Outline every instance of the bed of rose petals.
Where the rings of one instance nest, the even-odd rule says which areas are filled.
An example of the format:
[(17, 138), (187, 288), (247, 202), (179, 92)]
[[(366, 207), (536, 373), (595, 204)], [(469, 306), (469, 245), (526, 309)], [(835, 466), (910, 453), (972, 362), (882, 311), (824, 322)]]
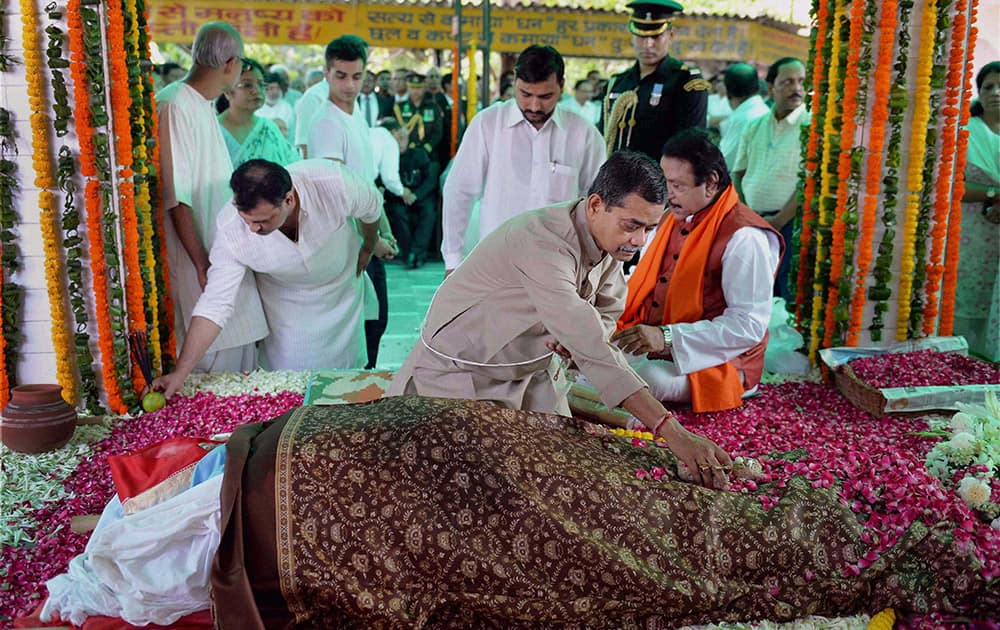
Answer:
[(83, 459), (64, 483), (66, 496), (44, 504), (32, 514), (37, 529), (26, 533), (36, 543), (0, 547), (0, 627), (6, 627), (12, 618), (32, 611), (44, 596), (44, 581), (65, 571), (70, 560), (84, 550), (88, 537), (70, 532), (70, 519), (75, 516), (100, 513), (114, 492), (107, 456), (129, 453), (173, 436), (207, 436), (230, 431), (238, 425), (263, 421), (279, 415), (302, 404), (303, 396), (300, 392), (265, 393), (223, 397), (204, 392), (189, 396), (176, 396), (161, 410), (134, 418), (119, 418), (106, 437), (91, 445), (91, 454)]
[(929, 349), (900, 353), (890, 353), (851, 360), (849, 364), (859, 379), (875, 388), (883, 388), (917, 386), (943, 386), (989, 384), (1000, 384), (1000, 368), (990, 363), (971, 357), (949, 352), (938, 352)]
[[(987, 578), (1000, 576), (1000, 532), (975, 514), (950, 485), (946, 486), (924, 466), (928, 454), (942, 438), (929, 433), (928, 419), (900, 417), (875, 418), (853, 406), (834, 387), (813, 383), (789, 383), (761, 387), (762, 395), (747, 400), (742, 408), (720, 413), (696, 414), (684, 409), (676, 412), (683, 425), (712, 439), (735, 457), (753, 458), (762, 465), (760, 478), (733, 478), (731, 491), (756, 493), (765, 510), (775, 506), (791, 476), (805, 476), (816, 487), (835, 488), (843, 502), (855, 512), (865, 527), (862, 539), (871, 546), (871, 551), (856, 563), (843, 567), (845, 575), (856, 575), (876, 561), (884, 551), (892, 547), (911, 524), (918, 521), (928, 525), (944, 522), (954, 523), (955, 544), (959, 551), (971, 549), (982, 563), (981, 573)], [(672, 472), (657, 468), (637, 471), (637, 476), (654, 481)], [(1000, 501), (1000, 484), (991, 484), (991, 502)], [(637, 447), (650, 447), (649, 441), (636, 436), (628, 436)]]

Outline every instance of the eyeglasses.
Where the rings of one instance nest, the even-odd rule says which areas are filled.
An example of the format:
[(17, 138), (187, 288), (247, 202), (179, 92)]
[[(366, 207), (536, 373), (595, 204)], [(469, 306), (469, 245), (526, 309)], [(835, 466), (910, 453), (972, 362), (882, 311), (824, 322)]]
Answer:
[(234, 87), (247, 91), (252, 91), (257, 92), (261, 90), (262, 86), (259, 82), (240, 82)]

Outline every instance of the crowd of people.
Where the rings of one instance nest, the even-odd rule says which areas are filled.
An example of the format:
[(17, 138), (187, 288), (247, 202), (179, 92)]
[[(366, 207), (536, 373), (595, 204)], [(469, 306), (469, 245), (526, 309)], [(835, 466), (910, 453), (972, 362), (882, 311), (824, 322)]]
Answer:
[[(450, 76), (433, 67), (426, 71), (370, 69), (367, 42), (349, 34), (328, 44), (322, 73), (310, 73), (302, 91), (291, 86), (286, 68), (244, 59), (241, 35), (225, 22), (205, 24), (194, 39), (191, 70), (158, 92), (166, 233), (180, 353), (176, 370), (156, 383), (171, 396), (192, 370), (374, 368), (389, 315), (385, 264), (419, 267), (440, 254), (446, 274), (413, 353), (401, 373), (399, 391), (453, 390), (475, 399), (518, 381), (512, 407), (550, 411), (565, 410), (565, 395), (531, 393), (537, 384), (571, 362), (600, 392), (608, 377), (587, 373), (587, 361), (624, 371), (610, 381), (643, 383), (658, 401), (690, 401), (697, 410), (728, 409), (754, 393), (761, 373), (773, 295), (789, 298), (787, 246), (799, 205), (802, 129), (808, 126), (805, 65), (798, 58), (780, 58), (760, 77), (752, 64), (735, 63), (711, 80), (669, 54), (673, 16), (683, 8), (672, 0), (635, 0), (629, 25), (637, 61), (605, 83), (595, 72), (576, 82), (569, 96), (563, 58), (553, 47), (533, 45), (523, 50), (501, 88), (513, 91), (467, 121), (453, 159), (449, 134), (453, 116), (463, 116), (449, 94)], [(655, 220), (628, 215), (630, 191), (600, 188), (601, 172), (621, 153), (657, 164), (667, 192), (642, 199), (661, 206)], [(552, 296), (566, 290), (589, 306), (608, 331), (589, 340), (625, 351), (621, 360), (601, 356), (557, 333), (573, 308)], [(965, 201), (987, 205), (979, 217), (996, 238), (996, 153), (969, 161), (987, 179), (969, 186)], [(520, 233), (528, 227), (579, 239), (572, 273), (532, 254), (532, 248), (571, 251), (566, 244)], [(460, 341), (437, 349), (435, 336), (473, 316), (474, 307), (497, 299), (485, 312), (524, 324), (513, 331), (482, 320), (465, 327)], [(996, 70), (979, 76), (983, 128), (996, 136)], [(992, 307), (974, 309), (973, 328), (996, 316), (996, 278), (992, 278)], [(618, 244), (597, 233), (605, 212), (617, 216)], [(995, 337), (972, 335), (974, 350), (996, 359)], [(562, 225), (548, 223), (542, 208), (560, 208)], [(656, 419), (641, 407), (632, 420), (652, 427)], [(619, 392), (604, 399), (612, 407), (636, 392)], [(478, 235), (468, 228), (478, 207)], [(624, 265), (594, 276), (618, 258)], [(537, 409), (524, 400), (552, 399)], [(996, 248), (976, 256), (991, 263)], [(420, 373), (433, 374), (434, 384), (421, 383)], [(512, 277), (498, 270), (502, 264), (517, 271)]]

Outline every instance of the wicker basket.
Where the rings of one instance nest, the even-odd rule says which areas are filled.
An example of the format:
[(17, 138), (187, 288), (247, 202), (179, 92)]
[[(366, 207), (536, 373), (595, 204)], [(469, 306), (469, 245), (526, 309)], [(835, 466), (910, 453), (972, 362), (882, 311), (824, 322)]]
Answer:
[(881, 417), (886, 415), (887, 400), (880, 390), (866, 383), (859, 378), (848, 363), (837, 367), (834, 371), (835, 382), (839, 390), (852, 404), (874, 416)]

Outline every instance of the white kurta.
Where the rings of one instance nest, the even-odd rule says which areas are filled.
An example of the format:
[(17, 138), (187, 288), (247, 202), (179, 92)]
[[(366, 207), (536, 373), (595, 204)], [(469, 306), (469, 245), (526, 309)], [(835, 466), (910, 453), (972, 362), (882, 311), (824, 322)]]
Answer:
[[(321, 104), (329, 99), (329, 83), (324, 79), (307, 89), (300, 99), (295, 103), (294, 107), (297, 124), (295, 129), (294, 142), (296, 146), (306, 145), (313, 117)], [(316, 157), (310, 155), (306, 157)]]
[(271, 333), (263, 343), (262, 363), (267, 369), (362, 368), (366, 359), (364, 340), (364, 275), (357, 277), (355, 271), (361, 243), (349, 217), (368, 223), (379, 219), (382, 198), (372, 184), (360, 178), (345, 166), (329, 160), (317, 159), (299, 162), (286, 166), (301, 204), (298, 241), (293, 242), (278, 230), (264, 236), (251, 232), (231, 203), (225, 207), (219, 221), (219, 236), (212, 250), (208, 286), (193, 312), (225, 328), (233, 312), (235, 290), (249, 269), (257, 273), (257, 281)]
[(514, 99), (485, 109), (473, 118), (448, 173), (443, 190), (443, 232), (442, 253), (447, 268), (456, 268), (463, 258), (466, 231), (475, 201), (481, 199), (479, 215), (480, 240), (511, 218), (526, 211), (585, 196), (606, 156), (605, 144), (595, 126), (576, 114), (557, 107), (541, 129), (536, 129), (523, 116)]
[[(233, 168), (225, 141), (210, 102), (185, 82), (177, 81), (157, 93), (163, 207), (168, 210), (182, 203), (191, 207), (196, 231), (205, 249), (210, 250), (215, 238), (216, 222), (219, 212), (232, 196), (229, 181)], [(169, 216), (165, 220), (170, 282), (175, 305), (175, 327), (179, 345), (183, 342), (193, 309), (202, 292), (194, 265), (180, 241)], [(209, 349), (209, 353), (253, 343), (267, 335), (267, 325), (252, 274), (242, 279), (232, 301), (238, 305), (237, 313)]]
[(307, 154), (309, 158), (330, 158), (342, 161), (367, 181), (374, 182), (376, 175), (369, 127), (356, 106), (350, 115), (327, 98), (313, 116), (307, 138)]

